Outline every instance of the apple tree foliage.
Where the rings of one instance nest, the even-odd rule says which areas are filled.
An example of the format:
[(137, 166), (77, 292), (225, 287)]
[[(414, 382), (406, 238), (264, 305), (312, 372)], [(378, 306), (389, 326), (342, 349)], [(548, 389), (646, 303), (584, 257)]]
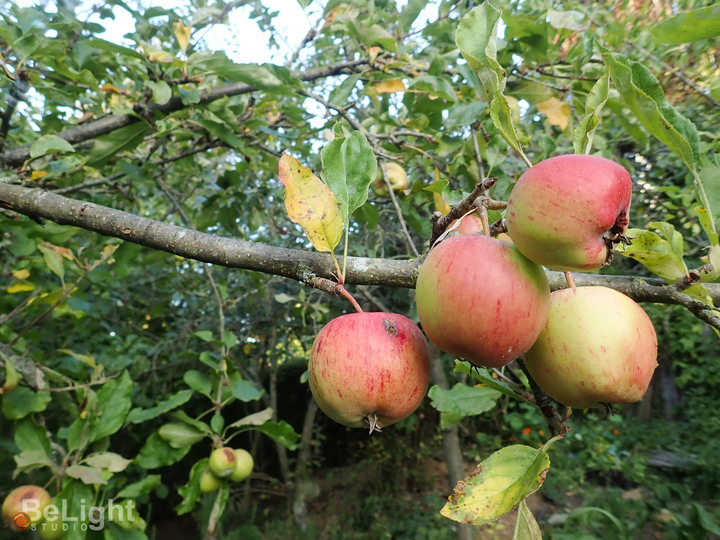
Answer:
[[(632, 244), (596, 275), (575, 274), (577, 285), (603, 284), (641, 301), (683, 306), (704, 323), (720, 331), (720, 246), (720, 164), (717, 129), (720, 107), (718, 56), (710, 45), (719, 33), (720, 11), (709, 2), (652, 2), (450, 1), (332, 0), (323, 3), (297, 0), (311, 22), (306, 38), (275, 65), (233, 62), (233, 50), (266, 46), (237, 33), (224, 51), (209, 48), (206, 36), (236, 16), (257, 23), (277, 51), (285, 38), (274, 13), (259, 0), (224, 3), (188, 1), (171, 10), (112, 0), (81, 9), (60, 1), (49, 9), (4, 3), (0, 7), (0, 350), (3, 440), (3, 486), (30, 480), (46, 485), (79, 516), (81, 502), (140, 501), (181, 484), (175, 510), (182, 515), (211, 500), (201, 515), (205, 531), (213, 533), (231, 496), (227, 483), (204, 499), (198, 484), (212, 446), (243, 440), (256, 452), (277, 452), (284, 481), (291, 475), (286, 452), (296, 450), (301, 436), (278, 412), (278, 366), (305, 363), (315, 334), (331, 318), (351, 310), (347, 290), (367, 310), (389, 310), (415, 317), (413, 291), (418, 268), (434, 233), (432, 216), (462, 202), (484, 178), (498, 178), (488, 194), (505, 201), (515, 180), (531, 164), (562, 153), (594, 153), (620, 162), (636, 182), (630, 214)], [(541, 449), (518, 445), (499, 449), (460, 485), (441, 512), (450, 519), (477, 524), (490, 522), (521, 504), (518, 535), (535, 539), (538, 530), (522, 499), (541, 486), (549, 468), (549, 440)], [(510, 386), (487, 370), (471, 370), (461, 361), (455, 369), (477, 379), (478, 386), (431, 387), (429, 395), (445, 426), (491, 409), (499, 398), (530, 400), (528, 387)], [(409, 187), (377, 194), (367, 189), (390, 161), (401, 164), (408, 172)], [(103, 537), (146, 538), (147, 523), (138, 515), (109, 524)], [(101, 37), (120, 9), (135, 21), (118, 43)], [(562, 274), (549, 273), (552, 288), (565, 287)], [(189, 477), (171, 466), (190, 459)], [(74, 529), (69, 539), (100, 534)], [(549, 407), (540, 407), (550, 423), (557, 420)], [(490, 209), (492, 222), (503, 213)]]

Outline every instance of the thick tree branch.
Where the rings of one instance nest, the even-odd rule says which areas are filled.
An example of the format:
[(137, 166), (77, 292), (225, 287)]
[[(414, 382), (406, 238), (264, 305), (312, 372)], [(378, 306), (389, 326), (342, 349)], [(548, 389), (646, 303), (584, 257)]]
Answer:
[[(139, 121), (141, 117), (130, 115), (110, 115), (66, 130), (56, 134), (72, 144), (90, 140)], [(299, 73), (292, 74), (302, 81), (310, 81), (363, 68), (368, 64), (369, 59), (358, 59), (309, 70)], [(245, 83), (238, 82), (218, 87), (206, 92), (202, 93), (199, 104), (206, 104), (222, 98), (244, 94), (256, 91), (256, 88)], [(30, 144), (0, 153), (0, 164), (13, 167), (21, 166), (29, 157)], [(157, 112), (164, 116), (187, 107), (178, 95), (162, 105), (152, 104), (148, 105), (148, 111), (151, 115)]]
[[(252, 270), (306, 282), (314, 276), (333, 279), (334, 266), (329, 254), (284, 248), (213, 235), (173, 225), (92, 203), (79, 201), (49, 192), (0, 181), (0, 206), (35, 219), (48, 219), (62, 225), (71, 225), (107, 236), (114, 237), (190, 259), (222, 266)], [(619, 291), (639, 302), (681, 304), (709, 324), (720, 323), (717, 311), (660, 279), (574, 273), (577, 286), (605, 286)], [(356, 257), (348, 257), (345, 285), (375, 285), (414, 288), (421, 259), (398, 260)], [(567, 288), (563, 272), (548, 272), (551, 290)], [(720, 283), (710, 283), (705, 286), (716, 305), (720, 304)]]

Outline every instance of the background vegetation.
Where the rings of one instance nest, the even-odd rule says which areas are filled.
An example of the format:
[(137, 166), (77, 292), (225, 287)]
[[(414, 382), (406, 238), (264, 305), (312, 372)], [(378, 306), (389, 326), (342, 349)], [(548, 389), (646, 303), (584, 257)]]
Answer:
[[(0, 359), (4, 374), (0, 422), (0, 497), (19, 484), (41, 484), (76, 512), (81, 498), (102, 506), (112, 499), (138, 502), (136, 521), (110, 524), (101, 532), (71, 531), (67, 538), (470, 538), (512, 538), (515, 514), (476, 529), (460, 526), (438, 514), (456, 481), (499, 448), (516, 442), (538, 448), (551, 437), (545, 419), (535, 406), (502, 395), (488, 407), (475, 406), (458, 393), (478, 382), (436, 350), (433, 386), (458, 388), (449, 411), (428, 398), (416, 414), (378, 436), (342, 428), (317, 411), (306, 382), (307, 356), (316, 332), (330, 319), (353, 309), (347, 301), (311, 287), (303, 268), (329, 279), (334, 268), (326, 255), (317, 254), (285, 210), (277, 162), (284, 151), (319, 173), (321, 150), (331, 139), (361, 131), (379, 160), (402, 163), (411, 181), (406, 191), (375, 195), (352, 215), (348, 247), (349, 259), (347, 287), (366, 310), (389, 310), (415, 317), (413, 273), (432, 233), (431, 213), (459, 202), (483, 177), (499, 178), (490, 195), (503, 201), (526, 166), (491, 113), (487, 94), (456, 43), (457, 22), (478, 3), (462, 1), (298, 1), (307, 14), (310, 30), (280, 65), (235, 63), (223, 50), (209, 50), (207, 36), (238, 13), (267, 33), (271, 49), (286, 38), (275, 26), (278, 14), (258, 0), (219, 3), (191, 0), (169, 10), (115, 0), (85, 7), (63, 2), (28, 7), (0, 2)], [(613, 416), (577, 411), (568, 420), (573, 430), (549, 449), (552, 465), (543, 488), (527, 501), (546, 538), (696, 538), (720, 536), (720, 414), (715, 402), (720, 390), (717, 283), (689, 292), (674, 288), (676, 274), (705, 265), (720, 204), (717, 125), (720, 118), (720, 58), (717, 47), (718, 10), (708, 1), (683, 1), (686, 19), (667, 22), (679, 7), (670, 1), (494, 1), (501, 13), (496, 70), (505, 71), (504, 94), (518, 145), (532, 162), (573, 151), (595, 117), (598, 122), (590, 151), (623, 163), (635, 181), (630, 227), (655, 230), (654, 222), (668, 223), (647, 267), (624, 255), (600, 272), (609, 284), (643, 300), (659, 334), (659, 366), (647, 398)], [(250, 480), (202, 497), (196, 479), (214, 443), (237, 431), (230, 444), (251, 451), (257, 464)], [(603, 49), (633, 63), (641, 81), (623, 90), (616, 64), (603, 104), (589, 109), (591, 92), (614, 65)], [(662, 138), (628, 99), (639, 87), (689, 147)], [(122, 10), (134, 20), (118, 43), (100, 38)], [(494, 375), (529, 397), (523, 373), (513, 364)], [(160, 227), (159, 222), (214, 236), (194, 237)], [(228, 47), (261, 48), (238, 34)], [(689, 11), (707, 6), (705, 20)], [(643, 277), (639, 285), (619, 276)], [(700, 203), (711, 218), (693, 211)], [(579, 285), (596, 278), (577, 275)]]

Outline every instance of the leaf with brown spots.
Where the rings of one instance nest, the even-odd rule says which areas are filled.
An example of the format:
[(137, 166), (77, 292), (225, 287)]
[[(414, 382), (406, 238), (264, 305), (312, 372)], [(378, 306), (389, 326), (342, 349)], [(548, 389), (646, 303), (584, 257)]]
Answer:
[(544, 450), (522, 445), (513, 445), (498, 450), (481, 463), (476, 470), (458, 483), (453, 494), (440, 512), (444, 516), (458, 522), (476, 525), (489, 523), (510, 512), (526, 497), (541, 487), (550, 465), (549, 457)]
[(342, 236), (343, 228), (343, 222), (336, 197), (326, 184), (325, 184), (307, 168), (301, 165), (299, 161), (284, 153), (279, 162), (279, 176), (285, 187), (285, 205), (289, 216), (292, 221), (301, 225), (307, 237), (318, 251), (325, 252), (332, 252), (338, 244)]

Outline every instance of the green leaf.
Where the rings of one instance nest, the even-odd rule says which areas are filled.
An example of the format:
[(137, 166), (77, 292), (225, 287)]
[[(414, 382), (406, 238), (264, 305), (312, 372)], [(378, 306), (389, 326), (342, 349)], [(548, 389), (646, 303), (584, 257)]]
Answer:
[(513, 390), (505, 383), (494, 379), (486, 368), (478, 368), (465, 361), (456, 360), (454, 371), (471, 375), (477, 380), (488, 387), (496, 390), (505, 395), (522, 401), (526, 401), (522, 396)]
[(113, 473), (121, 472), (126, 469), (132, 460), (126, 459), (117, 453), (105, 451), (106, 452), (95, 452), (87, 456), (84, 460), (89, 466), (100, 469), (106, 469)]
[(653, 231), (637, 229), (629, 229), (626, 234), (632, 239), (632, 244), (618, 250), (617, 253), (638, 261), (655, 274), (669, 282), (677, 281), (687, 275), (687, 269), (683, 257), (684, 252), (682, 235), (678, 232), (668, 223), (657, 223), (648, 223), (648, 227), (658, 228), (665, 238)]
[(42, 252), (45, 263), (52, 272), (59, 277), (61, 281), (64, 281), (64, 264), (62, 255), (55, 246), (45, 243), (38, 244), (38, 249)]
[(495, 126), (499, 131), (505, 141), (523, 158), (526, 163), (529, 163), (529, 159), (525, 155), (517, 136), (513, 123), (509, 105), (506, 98), (502, 93), (498, 92), (493, 97), (490, 108), (491, 117)]
[(64, 515), (78, 519), (73, 522), (64, 538), (67, 540), (85, 540), (89, 515), (88, 509), (89, 501), (95, 501), (93, 488), (80, 481), (70, 479), (63, 482), (62, 490), (55, 497), (54, 503), (58, 508), (63, 510)]
[(234, 428), (244, 426), (258, 426), (263, 424), (267, 422), (272, 418), (273, 412), (273, 408), (267, 408), (263, 410), (246, 416), (229, 425), (228, 428)]
[(542, 540), (541, 531), (537, 522), (534, 516), (528, 507), (526, 501), (523, 499), (519, 504), (515, 531), (513, 536), (513, 540)]
[(703, 206), (707, 215), (707, 222), (703, 226), (713, 245), (717, 245), (718, 241), (717, 231), (720, 229), (720, 167), (714, 166), (706, 166), (698, 173), (699, 184), (695, 187), (703, 193), (698, 193), (698, 198)]
[(335, 196), (339, 205), (344, 224), (348, 226), (349, 216), (367, 200), (369, 184), (374, 180), (377, 173), (377, 162), (371, 146), (363, 134), (356, 130), (348, 137), (337, 138), (324, 147), (321, 153), (323, 170), (322, 177)]
[(488, 103), (498, 93), (502, 93), (506, 80), (506, 73), (497, 60), (497, 33), (501, 12), (488, 2), (484, 2), (461, 18), (456, 34), (456, 42), (457, 46), (470, 66), (477, 75), (481, 83), (485, 99)]
[(549, 456), (542, 450), (520, 445), (513, 445), (498, 450), (480, 464), (476, 470), (458, 483), (453, 494), (442, 509), (441, 514), (455, 521), (476, 525), (489, 523), (508, 513), (526, 497), (541, 487), (550, 466)]
[(661, 86), (653, 74), (641, 62), (633, 61), (618, 53), (613, 53), (603, 50), (603, 57), (615, 85), (625, 103), (634, 115), (650, 133), (667, 146), (694, 172), (699, 154), (699, 137), (695, 125), (675, 109), (667, 99)]
[(193, 395), (193, 390), (181, 390), (165, 400), (160, 402), (154, 407), (147, 409), (141, 409), (137, 408), (131, 410), (125, 420), (126, 424), (138, 424), (157, 417), (162, 414), (170, 411), (186, 403)]
[(13, 458), (16, 464), (16, 472), (21, 472), (25, 473), (38, 468), (47, 467), (54, 469), (54, 466), (48, 453), (41, 449), (27, 449), (29, 450), (24, 450), (19, 454), (15, 455)]
[(197, 331), (193, 333), (193, 335), (206, 342), (210, 342), (214, 340), (213, 332), (205, 330), (201, 330), (203, 331)]
[(74, 152), (75, 150), (72, 144), (58, 136), (54, 135), (43, 135), (36, 140), (31, 147), (30, 152), (30, 157), (35, 158), (40, 157), (53, 152)]
[(203, 472), (208, 466), (208, 458), (204, 458), (197, 461), (190, 470), (189, 479), (187, 483), (178, 489), (178, 492), (183, 498), (181, 502), (175, 509), (178, 515), (183, 515), (192, 511), (202, 494), (200, 490), (200, 478)]
[(133, 383), (127, 371), (118, 379), (109, 381), (104, 384), (97, 393), (97, 412), (91, 417), (90, 432), (90, 443), (117, 432), (123, 425), (125, 418), (131, 407), (131, 399)]
[(232, 394), (235, 398), (245, 402), (254, 401), (260, 399), (265, 392), (264, 389), (259, 389), (250, 381), (242, 379), (240, 380), (233, 381), (231, 386)]
[(29, 416), (14, 424), (13, 439), (15, 444), (21, 451), (30, 450), (43, 450), (45, 453), (50, 454), (51, 448), (46, 429), (36, 424)]
[(87, 165), (92, 167), (99, 168), (106, 163), (117, 154), (133, 149), (141, 143), (145, 135), (151, 131), (151, 127), (146, 122), (138, 121), (113, 131), (94, 140), (94, 145), (90, 150), (87, 159)]
[(170, 443), (161, 438), (159, 434), (156, 432), (150, 435), (135, 460), (138, 465), (145, 469), (152, 469), (171, 465), (181, 460), (189, 451), (192, 446), (188, 446), (181, 448), (173, 448)]
[(548, 21), (553, 28), (560, 29), (568, 29), (573, 31), (580, 32), (587, 30), (590, 26), (590, 23), (585, 14), (577, 10), (557, 11), (553, 9), (549, 9), (547, 13)]
[(99, 485), (106, 484), (107, 480), (103, 476), (102, 469), (80, 465), (71, 465), (65, 468), (65, 472), (67, 476), (80, 480), (85, 484), (92, 485)]
[(601, 111), (608, 98), (609, 92), (609, 71), (606, 71), (595, 83), (590, 91), (586, 100), (585, 115), (575, 127), (573, 137), (573, 146), (575, 154), (589, 154), (591, 150), (594, 133), (599, 121)]
[[(492, 409), (495, 405), (497, 400), (502, 394), (495, 389), (478, 386), (474, 387), (461, 383), (457, 383), (450, 389), (446, 390), (436, 385), (431, 387), (428, 394), (432, 401), (432, 406), (441, 413), (441, 428), (446, 428), (464, 417), (478, 415)], [(445, 421), (445, 414), (450, 413), (449, 422)]]
[(720, 6), (718, 4), (678, 13), (667, 19), (659, 22), (652, 28), (651, 33), (654, 40), (661, 43), (686, 43), (714, 37), (720, 35)]
[(183, 381), (191, 388), (197, 392), (202, 394), (212, 400), (214, 399), (212, 392), (212, 383), (210, 379), (207, 375), (196, 370), (188, 370), (183, 377)]
[(266, 435), (278, 443), (284, 446), (290, 450), (296, 450), (300, 436), (288, 422), (284, 421), (278, 422), (267, 422), (259, 426), (251, 428), (247, 426), (247, 429), (254, 429)]
[(164, 81), (152, 81), (148, 80), (144, 81), (144, 85), (152, 91), (153, 97), (153, 101), (160, 105), (164, 105), (169, 101), (172, 96), (172, 91), (169, 85)]
[(186, 423), (180, 422), (170, 422), (165, 424), (158, 429), (158, 435), (164, 440), (168, 442), (171, 447), (176, 448), (183, 448), (192, 446), (204, 438), (207, 435), (195, 427)]
[(35, 392), (24, 386), (20, 386), (11, 392), (2, 396), (2, 412), (5, 417), (11, 420), (18, 420), (23, 418), (32, 413), (40, 412), (44, 411), (51, 400), (50, 392), (44, 391)]
[(150, 493), (154, 489), (162, 484), (162, 476), (157, 474), (153, 475), (147, 475), (141, 480), (125, 486), (116, 495), (117, 498), (137, 498)]

